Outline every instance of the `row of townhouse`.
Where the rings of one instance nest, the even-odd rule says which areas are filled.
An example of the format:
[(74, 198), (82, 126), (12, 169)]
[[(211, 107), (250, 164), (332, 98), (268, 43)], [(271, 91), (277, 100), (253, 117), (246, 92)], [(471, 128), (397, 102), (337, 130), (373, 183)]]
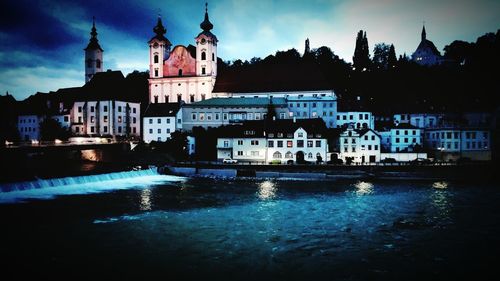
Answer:
[(217, 158), (220, 160), (229, 158), (244, 162), (274, 163), (278, 164), (312, 162), (322, 162), (327, 160), (328, 147), (326, 135), (326, 126), (322, 119), (280, 119), (276, 120), (247, 121), (239, 125), (228, 126), (221, 131), (217, 141)]

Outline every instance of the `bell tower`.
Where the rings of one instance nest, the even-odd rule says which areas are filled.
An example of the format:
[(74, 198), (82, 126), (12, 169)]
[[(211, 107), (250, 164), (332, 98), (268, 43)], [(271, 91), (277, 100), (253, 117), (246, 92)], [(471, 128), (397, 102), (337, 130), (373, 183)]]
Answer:
[(159, 14), (156, 26), (153, 29), (155, 36), (148, 41), (150, 52), (150, 78), (159, 78), (163, 77), (163, 64), (164, 60), (168, 59), (170, 53), (170, 49), (172, 45), (168, 39), (164, 36), (167, 32), (166, 28), (162, 24), (161, 16)]
[(85, 53), (85, 83), (89, 82), (94, 75), (99, 72), (103, 72), (103, 50), (99, 44), (97, 37), (97, 33), (95, 25), (95, 18), (93, 18), (93, 25), (90, 33), (91, 37), (89, 42), (86, 48), (84, 49)]
[(218, 39), (211, 31), (213, 28), (213, 24), (210, 22), (208, 12), (208, 3), (206, 3), (205, 15), (204, 20), (200, 25), (200, 27), (203, 31), (195, 38), (196, 44), (196, 76), (208, 76), (217, 77), (217, 47)]

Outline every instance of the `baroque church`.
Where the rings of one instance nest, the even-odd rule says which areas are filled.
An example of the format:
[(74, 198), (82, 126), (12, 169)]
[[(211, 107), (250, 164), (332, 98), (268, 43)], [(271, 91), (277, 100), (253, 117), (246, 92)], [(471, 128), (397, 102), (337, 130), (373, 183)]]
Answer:
[(421, 37), (421, 41), (416, 50), (412, 55), (412, 60), (418, 64), (428, 66), (437, 65), (442, 63), (443, 59), (440, 53), (432, 41), (428, 40), (426, 35), (425, 24), (422, 30)]
[(195, 46), (191, 45), (186, 47), (182, 45), (177, 45), (172, 48), (172, 44), (164, 35), (168, 32), (163, 25), (160, 15), (156, 25), (153, 29), (155, 36), (149, 40), (150, 58), (149, 69), (150, 73), (149, 84), (149, 99), (150, 103), (163, 103), (180, 102), (191, 103), (211, 98), (212, 92), (217, 76), (217, 47), (218, 39), (211, 31), (214, 25), (209, 21), (208, 6), (206, 3), (205, 15), (204, 19), (200, 26), (202, 30), (195, 38)]

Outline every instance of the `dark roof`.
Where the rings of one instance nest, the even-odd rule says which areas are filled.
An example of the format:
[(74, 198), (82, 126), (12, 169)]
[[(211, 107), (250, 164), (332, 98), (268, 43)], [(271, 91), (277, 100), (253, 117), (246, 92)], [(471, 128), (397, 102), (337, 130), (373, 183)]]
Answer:
[(213, 92), (246, 93), (259, 92), (305, 91), (322, 90), (332, 90), (333, 88), (327, 81), (317, 65), (310, 63), (298, 63), (296, 64), (260, 64), (228, 69), (220, 72), (217, 77)]
[(360, 137), (364, 135), (368, 132), (370, 131), (374, 133), (376, 135), (380, 137), (379, 133), (372, 129), (367, 128), (363, 129), (358, 129), (346, 128), (348, 129), (344, 129), (343, 132), (350, 131), (348, 130), (354, 131), (359, 134)]
[(219, 107), (222, 106), (266, 106), (270, 104), (270, 100), (274, 105), (283, 106), (287, 105), (285, 98), (272, 98), (272, 99), (261, 97), (243, 97), (245, 98), (237, 97), (230, 97), (228, 98), (213, 98), (185, 105), (187, 107), (205, 107), (210, 106), (214, 107), (215, 106)]
[(416, 50), (416, 52), (419, 50), (430, 49), (432, 53), (436, 55), (437, 56), (441, 56), (440, 52), (438, 50), (432, 41), (425, 39), (421, 41)]
[(149, 104), (145, 112), (144, 111), (143, 117), (167, 117), (176, 116), (180, 108), (180, 104), (178, 103), (153, 103)]
[(399, 123), (398, 125), (394, 125), (389, 129), (419, 129), (418, 127), (414, 126), (409, 123)]
[[(317, 133), (324, 134), (328, 131), (327, 130), (324, 120), (320, 118), (316, 118), (312, 119), (279, 119), (267, 122), (266, 123), (266, 133), (281, 133), (285, 134), (290, 133), (294, 133), (297, 129), (302, 128), (308, 133), (312, 133), (317, 134)], [(286, 135), (283, 136), (286, 137)]]

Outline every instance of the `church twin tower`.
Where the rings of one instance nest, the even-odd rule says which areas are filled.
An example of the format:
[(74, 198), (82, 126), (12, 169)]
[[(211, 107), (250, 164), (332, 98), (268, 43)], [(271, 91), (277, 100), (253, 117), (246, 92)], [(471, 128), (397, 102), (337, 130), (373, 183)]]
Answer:
[(150, 66), (149, 91), (151, 103), (183, 102), (190, 103), (210, 98), (217, 74), (217, 46), (218, 38), (211, 32), (213, 25), (209, 20), (207, 4), (206, 7), (204, 20), (200, 25), (202, 32), (195, 37), (196, 46), (189, 45), (188, 48), (182, 45), (178, 45), (172, 48), (172, 44), (165, 36), (167, 30), (162, 23), (161, 17), (158, 17), (157, 25), (153, 29), (155, 36), (149, 40), (150, 56)]
[[(149, 46), (149, 97), (150, 103), (184, 102), (190, 103), (210, 98), (217, 74), (217, 48), (218, 38), (210, 31), (214, 28), (208, 17), (208, 5), (206, 4), (204, 21), (200, 24), (201, 31), (195, 38), (196, 46), (188, 46), (178, 45), (172, 48), (172, 43), (165, 37), (166, 31), (160, 16), (153, 30), (155, 34), (148, 42)], [(85, 49), (85, 80), (86, 84), (97, 73), (103, 71), (103, 50), (98, 42), (94, 19), (89, 43)]]

